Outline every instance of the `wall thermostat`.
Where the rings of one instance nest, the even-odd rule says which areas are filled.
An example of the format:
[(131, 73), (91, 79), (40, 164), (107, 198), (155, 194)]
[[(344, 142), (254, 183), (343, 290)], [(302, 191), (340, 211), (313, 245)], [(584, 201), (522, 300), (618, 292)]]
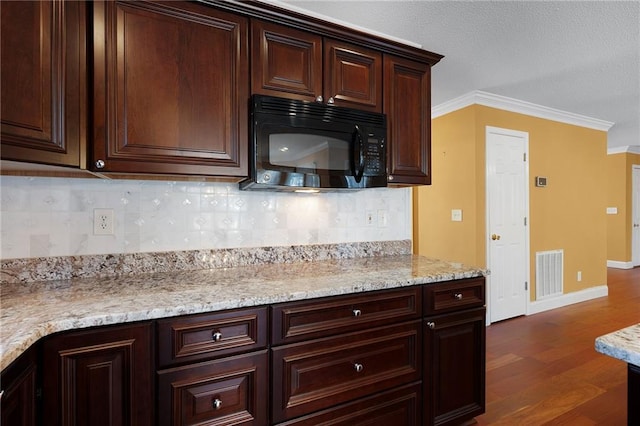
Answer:
[(544, 177), (539, 176), (535, 177), (535, 186), (538, 187), (546, 187), (547, 183), (547, 178), (545, 177)]

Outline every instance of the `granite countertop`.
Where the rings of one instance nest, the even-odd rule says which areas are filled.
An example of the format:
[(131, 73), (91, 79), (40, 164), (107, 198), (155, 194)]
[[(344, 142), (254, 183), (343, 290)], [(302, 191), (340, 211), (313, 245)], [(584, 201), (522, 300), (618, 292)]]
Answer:
[(601, 353), (621, 360), (634, 365), (640, 367), (640, 323), (599, 337), (595, 341), (595, 349)]
[(121, 276), (65, 279), (52, 281), (4, 283), (1, 287), (0, 369), (3, 369), (40, 338), (56, 332), (87, 327), (130, 322), (312, 298), (446, 281), (483, 275), (485, 271), (479, 268), (407, 254), (403, 255), (290, 263), (280, 263), (200, 270), (139, 274)]

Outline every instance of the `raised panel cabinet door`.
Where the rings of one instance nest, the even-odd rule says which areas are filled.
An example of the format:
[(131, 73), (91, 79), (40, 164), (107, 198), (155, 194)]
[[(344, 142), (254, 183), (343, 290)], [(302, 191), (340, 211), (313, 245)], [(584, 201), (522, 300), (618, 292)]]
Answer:
[(377, 112), (382, 112), (382, 53), (330, 39), (325, 39), (323, 48), (324, 54), (324, 98), (327, 103), (333, 101), (336, 105)]
[(158, 424), (170, 426), (207, 425), (213, 426), (250, 425), (259, 426), (266, 425), (268, 416), (268, 354), (266, 349), (262, 351), (174, 368), (158, 372)]
[(37, 405), (37, 390), (38, 386), (37, 377), (38, 372), (36, 351), (34, 347), (29, 349), (3, 371), (0, 378), (0, 387), (1, 391), (0, 400), (0, 425), (25, 426), (34, 426), (38, 424)]
[(351, 402), (323, 410), (282, 423), (277, 426), (315, 426), (320, 425), (343, 426), (363, 425), (370, 426), (416, 426), (422, 424), (422, 412), (421, 383), (417, 382), (412, 384), (399, 387)]
[(60, 334), (47, 339), (43, 344), (44, 410), (43, 416), (49, 425), (90, 425), (95, 426), (150, 425), (154, 422), (152, 373), (154, 368), (153, 363), (150, 322), (143, 324), (113, 327)]
[(272, 379), (271, 384), (272, 420), (277, 423), (352, 400), (420, 380), (422, 373), (421, 319), (399, 324), (350, 333), (272, 348)]
[(317, 97), (322, 95), (322, 38), (316, 35), (259, 20), (252, 20), (251, 25), (252, 50), (251, 93), (256, 94), (262, 94), (311, 101), (315, 101)]
[(430, 159), (431, 137), (430, 65), (388, 55), (384, 56), (384, 111), (387, 115), (388, 137), (388, 184), (413, 185), (427, 185), (431, 183), (431, 163)]
[(93, 2), (94, 113), (93, 171), (106, 172), (175, 174), (242, 177), (248, 175), (248, 19), (218, 10), (210, 6), (188, 2), (107, 2)]
[(424, 395), (425, 425), (457, 425), (485, 412), (485, 307), (460, 312), (425, 318), (424, 349)]
[(14, 1), (2, 2), (0, 23), (1, 55), (2, 70), (0, 74), (1, 100), (1, 155), (3, 160), (7, 160), (65, 166), (80, 167), (81, 150), (86, 142), (86, 101), (85, 2), (57, 1)]

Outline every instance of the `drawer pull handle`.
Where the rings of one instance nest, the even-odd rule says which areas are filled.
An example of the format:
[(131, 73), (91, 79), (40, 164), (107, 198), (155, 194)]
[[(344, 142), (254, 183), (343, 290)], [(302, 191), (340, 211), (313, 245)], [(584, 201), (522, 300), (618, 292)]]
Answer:
[(352, 312), (354, 317), (359, 317), (362, 313), (360, 309), (353, 309), (353, 311)]
[(220, 342), (218, 341), (222, 340), (222, 333), (219, 331), (217, 331), (212, 334), (212, 340), (215, 342)]
[(456, 293), (452, 296), (457, 300), (462, 300), (463, 296), (462, 293)]
[(364, 368), (364, 366), (363, 365), (359, 363), (355, 363), (354, 366), (355, 371), (358, 373), (362, 372)]
[(433, 322), (427, 322), (427, 326), (431, 329), (434, 329), (435, 327), (435, 323)]
[(222, 402), (220, 399), (216, 398), (212, 403), (213, 408), (216, 410), (220, 410), (222, 406)]

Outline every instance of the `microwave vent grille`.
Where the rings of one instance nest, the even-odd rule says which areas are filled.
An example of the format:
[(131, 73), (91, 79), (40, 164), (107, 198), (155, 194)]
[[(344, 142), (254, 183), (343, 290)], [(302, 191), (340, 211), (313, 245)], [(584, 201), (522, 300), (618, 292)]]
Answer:
[(383, 114), (359, 111), (354, 109), (327, 105), (321, 103), (287, 99), (275, 97), (259, 95), (254, 95), (254, 113), (281, 115), (298, 115), (319, 118), (328, 121), (341, 121), (369, 125), (373, 127), (386, 127), (386, 116)]

